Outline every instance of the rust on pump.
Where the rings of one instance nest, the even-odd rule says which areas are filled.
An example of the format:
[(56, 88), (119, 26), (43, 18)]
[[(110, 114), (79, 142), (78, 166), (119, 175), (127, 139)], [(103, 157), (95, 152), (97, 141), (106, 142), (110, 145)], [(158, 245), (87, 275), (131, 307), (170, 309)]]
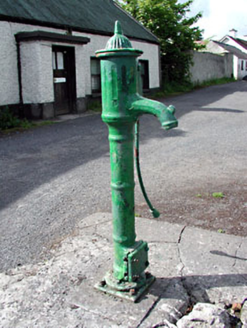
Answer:
[(139, 77), (137, 59), (144, 52), (133, 48), (128, 38), (123, 35), (120, 23), (116, 21), (114, 35), (108, 41), (105, 49), (96, 52), (96, 56), (101, 59), (102, 110), (102, 120), (107, 124), (109, 131), (111, 178), (112, 208), (113, 226), (113, 238), (114, 256), (113, 269), (107, 272), (103, 280), (95, 286), (98, 290), (120, 297), (135, 301), (145, 292), (155, 279), (150, 273), (144, 272), (149, 265), (148, 258), (148, 244), (142, 240), (136, 241), (135, 225), (134, 198), (134, 127), (140, 115), (149, 114), (156, 116), (160, 122), (162, 127), (167, 130), (175, 127), (179, 124), (174, 116), (175, 110), (173, 106), (167, 107), (162, 103), (142, 97), (138, 91)]

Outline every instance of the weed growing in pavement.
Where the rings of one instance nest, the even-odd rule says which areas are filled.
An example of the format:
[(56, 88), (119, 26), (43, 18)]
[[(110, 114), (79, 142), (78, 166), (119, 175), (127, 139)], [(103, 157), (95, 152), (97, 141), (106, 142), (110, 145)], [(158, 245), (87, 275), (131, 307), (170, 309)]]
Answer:
[(225, 198), (225, 194), (224, 196), (223, 192), (215, 192), (211, 193), (199, 193), (195, 195), (195, 197), (200, 198), (206, 198), (204, 197), (208, 198), (210, 197), (217, 198)]
[(213, 194), (212, 192), (212, 197), (217, 198), (223, 198), (226, 196), (221, 192), (214, 192)]

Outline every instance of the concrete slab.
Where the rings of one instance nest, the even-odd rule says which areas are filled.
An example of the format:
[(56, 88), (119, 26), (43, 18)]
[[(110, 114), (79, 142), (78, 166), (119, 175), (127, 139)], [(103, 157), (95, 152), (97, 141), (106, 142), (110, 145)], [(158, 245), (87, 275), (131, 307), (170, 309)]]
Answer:
[[(203, 302), (220, 303), (235, 302), (242, 303), (245, 294), (247, 296), (247, 247), (243, 251), (243, 246), (246, 245), (246, 238), (218, 233), (190, 227), (184, 230), (179, 246), (181, 261), (184, 267), (182, 271), (182, 275), (187, 289), (191, 291), (191, 296), (198, 301)], [(234, 296), (232, 292), (234, 289)]]
[(112, 266), (112, 237), (111, 214), (105, 213), (97, 213), (82, 220), (73, 236), (68, 237), (52, 249), (49, 259), (35, 265), (29, 265), (12, 269), (0, 275), (0, 318), (1, 326), (8, 328), (17, 327), (44, 327), (48, 328), (71, 327), (127, 327), (146, 328), (161, 325), (169, 327), (175, 327), (176, 323), (185, 313), (192, 302), (199, 302), (203, 301), (221, 303), (243, 302), (247, 294), (246, 274), (247, 270), (246, 238), (239, 237), (211, 232), (199, 229), (139, 218), (136, 219), (137, 240), (142, 239), (149, 242), (149, 250), (150, 272), (156, 276), (156, 280), (146, 295), (136, 304), (101, 293), (93, 287)]

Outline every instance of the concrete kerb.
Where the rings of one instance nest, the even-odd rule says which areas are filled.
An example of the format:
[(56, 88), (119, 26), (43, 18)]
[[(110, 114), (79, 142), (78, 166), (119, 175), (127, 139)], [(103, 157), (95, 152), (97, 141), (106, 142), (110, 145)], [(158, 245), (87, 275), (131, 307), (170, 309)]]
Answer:
[(60, 245), (51, 250), (52, 254), (51, 259), (38, 264), (25, 266), (12, 269), (0, 275), (0, 319), (2, 327), (95, 327), (158, 327), (162, 325), (168, 327), (182, 327), (180, 319), (191, 305), (200, 302), (216, 304), (223, 308), (225, 304), (242, 303), (247, 295), (247, 238), (221, 234), (200, 229), (140, 218), (136, 219), (137, 240), (142, 239), (148, 242), (150, 249), (149, 253), (150, 271), (157, 278), (147, 294), (135, 304), (103, 294), (93, 288), (94, 284), (103, 278), (105, 272), (112, 266), (112, 231), (111, 214), (105, 213), (97, 213), (84, 219), (78, 226), (76, 234), (62, 241)]

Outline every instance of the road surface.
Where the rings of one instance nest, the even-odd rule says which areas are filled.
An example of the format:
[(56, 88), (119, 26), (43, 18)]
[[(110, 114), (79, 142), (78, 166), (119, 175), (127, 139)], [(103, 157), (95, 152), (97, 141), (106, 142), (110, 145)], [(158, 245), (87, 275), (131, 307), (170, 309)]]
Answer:
[[(162, 130), (157, 119), (151, 116), (142, 117), (140, 125), (140, 155), (144, 184), (153, 203), (161, 212), (160, 220), (164, 220), (202, 227), (207, 229), (246, 236), (247, 229), (247, 82), (240, 81), (233, 83), (211, 87), (163, 100), (167, 105), (172, 104), (177, 108), (176, 115), (179, 120), (179, 127), (170, 131)], [(109, 151), (107, 135), (107, 128), (97, 113), (55, 124), (0, 138), (0, 232), (0, 271), (44, 259), (49, 254), (49, 250), (67, 236), (76, 232), (78, 223), (90, 214), (100, 212), (111, 212)], [(136, 180), (136, 215), (151, 217), (148, 211)], [(215, 192), (222, 193), (225, 198), (216, 198), (211, 195)]]

